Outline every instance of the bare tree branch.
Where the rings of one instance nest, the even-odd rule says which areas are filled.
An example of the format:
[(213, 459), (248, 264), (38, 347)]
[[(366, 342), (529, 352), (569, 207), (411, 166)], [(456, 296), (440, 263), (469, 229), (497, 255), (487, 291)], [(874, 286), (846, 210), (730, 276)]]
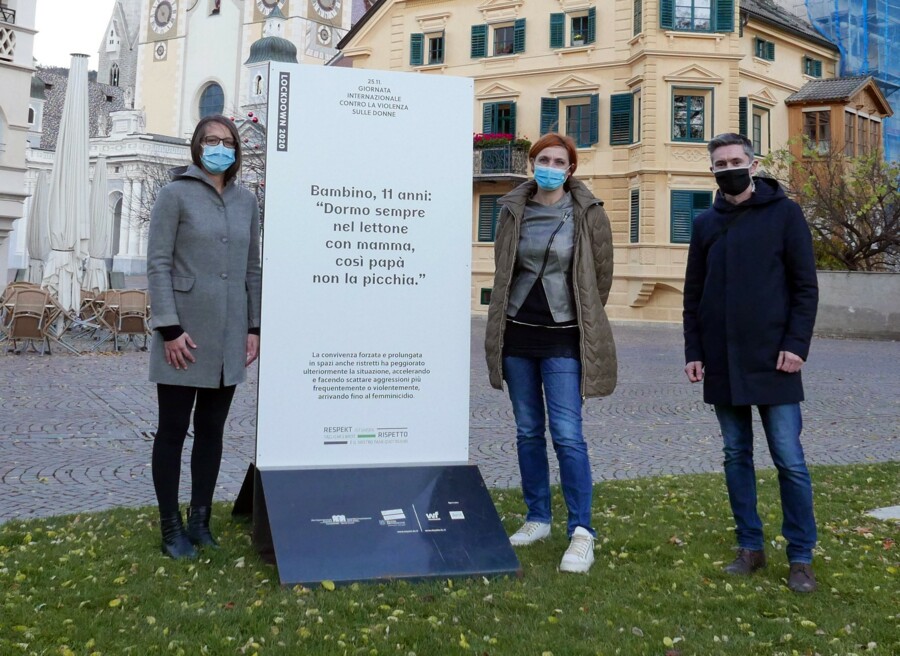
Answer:
[(869, 271), (900, 270), (900, 163), (884, 161), (882, 152), (876, 151), (857, 157), (846, 156), (843, 148), (834, 147), (824, 152), (804, 141), (801, 158), (793, 157), (789, 147), (770, 153), (763, 161), (765, 170), (783, 185), (787, 194), (802, 206), (812, 233), (818, 266), (825, 269), (865, 270)]

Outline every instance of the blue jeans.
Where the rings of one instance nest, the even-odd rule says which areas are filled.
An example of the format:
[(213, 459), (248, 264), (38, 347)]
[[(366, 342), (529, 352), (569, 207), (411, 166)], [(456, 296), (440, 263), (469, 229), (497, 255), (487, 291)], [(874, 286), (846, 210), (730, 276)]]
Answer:
[[(790, 404), (757, 406), (762, 422), (772, 459), (777, 469), (783, 516), (782, 533), (787, 542), (786, 554), (790, 562), (811, 563), (813, 549), (818, 538), (813, 510), (812, 487), (800, 440), (802, 421), (799, 403)], [(739, 547), (754, 550), (762, 550), (764, 541), (761, 521), (757, 511), (756, 477), (753, 460), (753, 435), (751, 421), (751, 406), (715, 405), (724, 440), (724, 469), (731, 507), (736, 525), (736, 534)]]
[(551, 437), (559, 465), (562, 492), (568, 509), (567, 533), (570, 537), (579, 526), (596, 535), (591, 525), (592, 484), (590, 463), (582, 430), (582, 399), (580, 394), (581, 362), (574, 358), (535, 358), (507, 356), (503, 358), (503, 370), (517, 425), (517, 449), (524, 501), (527, 507), (527, 521), (551, 523), (551, 502), (548, 459), (545, 432), (545, 397)]

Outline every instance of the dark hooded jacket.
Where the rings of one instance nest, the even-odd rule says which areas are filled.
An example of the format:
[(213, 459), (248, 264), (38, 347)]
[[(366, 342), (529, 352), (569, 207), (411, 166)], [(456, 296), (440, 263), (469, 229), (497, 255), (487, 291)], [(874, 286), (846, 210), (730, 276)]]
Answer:
[[(613, 253), (610, 223), (601, 202), (577, 179), (570, 177), (567, 183), (573, 200), (575, 237), (572, 265), (572, 280), (578, 325), (580, 330), (580, 353), (582, 368), (581, 393), (583, 398), (608, 396), (614, 391), (617, 378), (617, 363), (615, 346), (611, 329), (604, 307), (608, 298), (613, 276)], [(533, 179), (520, 185), (500, 199), (501, 209), (495, 241), (495, 276), (486, 330), (485, 347), (490, 383), (494, 388), (502, 389), (502, 362), (503, 342), (510, 288), (514, 272), (521, 225), (526, 203), (536, 192), (537, 186)]]
[(684, 292), (685, 362), (701, 361), (705, 366), (704, 399), (707, 403), (733, 405), (768, 405), (798, 402), (804, 399), (800, 372), (790, 374), (775, 370), (779, 351), (788, 351), (807, 360), (817, 310), (818, 290), (811, 235), (800, 207), (786, 196), (776, 181), (758, 177), (753, 197), (738, 205), (731, 204), (719, 192), (712, 207), (694, 220), (688, 258)]

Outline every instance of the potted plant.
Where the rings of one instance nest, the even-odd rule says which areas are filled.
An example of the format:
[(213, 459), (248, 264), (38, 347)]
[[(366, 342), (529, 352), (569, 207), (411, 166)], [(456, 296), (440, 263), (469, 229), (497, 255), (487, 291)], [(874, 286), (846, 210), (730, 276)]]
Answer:
[(511, 148), (517, 150), (529, 150), (531, 146), (531, 142), (527, 138), (521, 137), (516, 137), (512, 134), (500, 133), (479, 133), (473, 135), (473, 148), (476, 150), (481, 150), (489, 148)]

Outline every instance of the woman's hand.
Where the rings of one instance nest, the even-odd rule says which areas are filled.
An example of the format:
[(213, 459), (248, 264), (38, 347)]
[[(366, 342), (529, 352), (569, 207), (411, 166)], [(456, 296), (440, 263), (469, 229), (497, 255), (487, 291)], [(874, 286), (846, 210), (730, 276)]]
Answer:
[(257, 359), (259, 354), (260, 336), (253, 334), (247, 334), (246, 366), (250, 365)]
[(165, 354), (166, 363), (177, 369), (187, 369), (187, 362), (194, 363), (195, 359), (190, 350), (198, 347), (193, 341), (188, 333), (184, 332), (178, 338), (164, 342)]

